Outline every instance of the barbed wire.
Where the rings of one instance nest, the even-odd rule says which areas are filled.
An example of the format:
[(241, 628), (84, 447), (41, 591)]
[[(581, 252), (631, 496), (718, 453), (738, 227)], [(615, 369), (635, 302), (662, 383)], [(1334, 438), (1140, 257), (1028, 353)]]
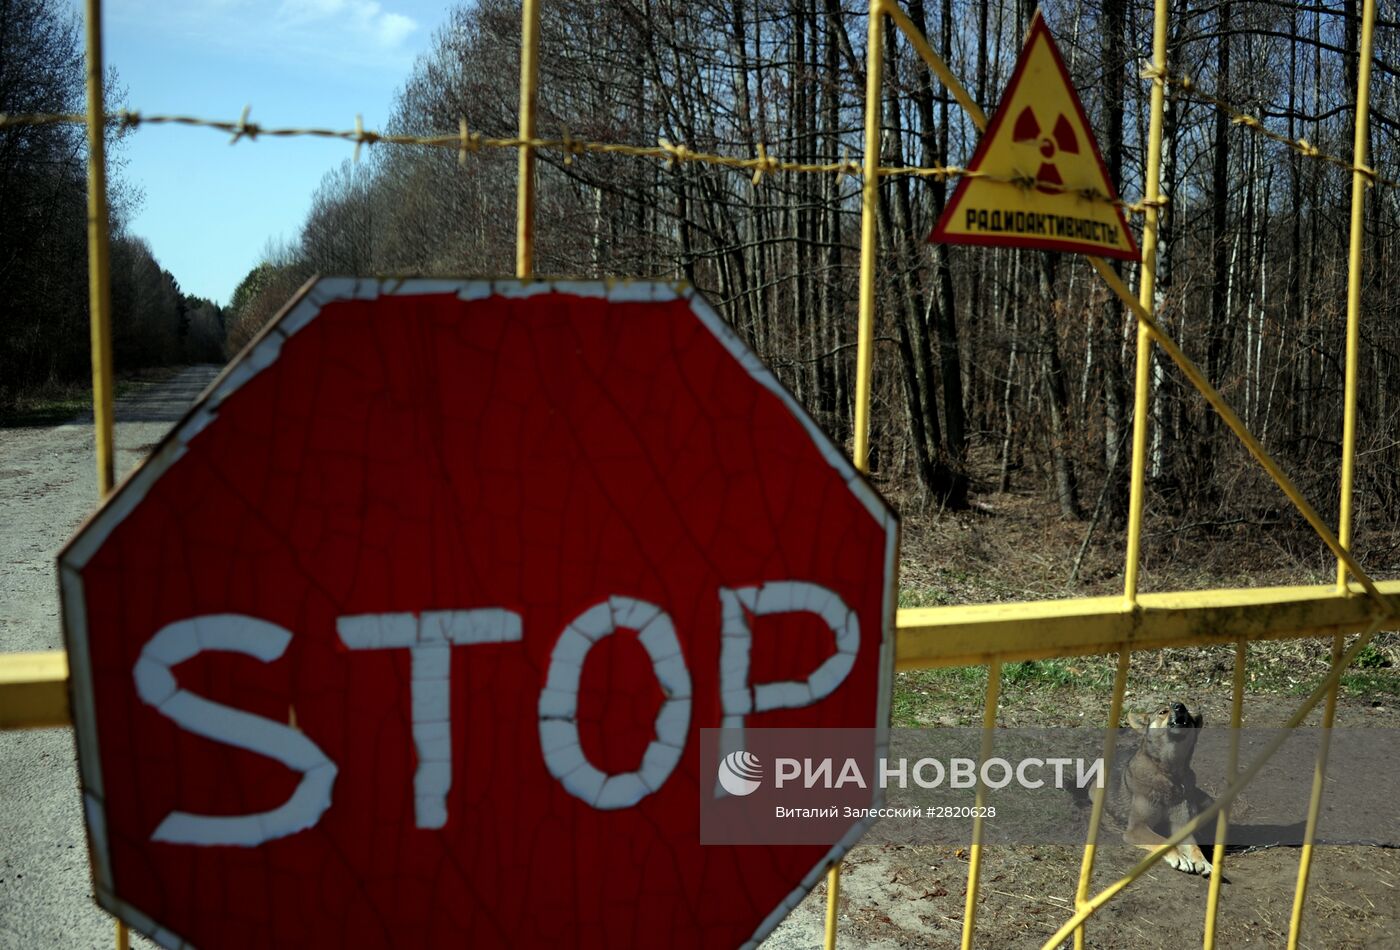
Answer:
[[(237, 121), (208, 119), (182, 115), (144, 115), (140, 112), (124, 110), (107, 116), (109, 124), (121, 130), (133, 130), (143, 125), (174, 125), (212, 129), (230, 134), (230, 144), (262, 137), (313, 137), (346, 141), (355, 145), (354, 159), (358, 160), (361, 147), (378, 145), (419, 146), (456, 150), (460, 164), (465, 165), (470, 156), (484, 149), (514, 150), (524, 147), (561, 154), (565, 165), (572, 164), (575, 157), (589, 154), (622, 155), (664, 161), (668, 167), (690, 163), (720, 167), (751, 174), (751, 181), (758, 186), (764, 177), (787, 173), (806, 174), (827, 174), (858, 179), (864, 175), (861, 163), (847, 159), (824, 163), (805, 163), (783, 160), (769, 153), (763, 143), (758, 144), (755, 156), (746, 158), (699, 151), (660, 138), (654, 147), (590, 141), (571, 137), (565, 129), (558, 138), (489, 137), (470, 130), (465, 119), (460, 120), (457, 134), (422, 135), (387, 133), (364, 128), (358, 115), (353, 129), (269, 127), (249, 120), (250, 108), (245, 108)], [(959, 165), (939, 166), (881, 166), (877, 173), (882, 177), (908, 176), (946, 181), (959, 178), (974, 178), (1027, 190), (1032, 188), (1055, 194), (1072, 194), (1084, 201), (1111, 205), (1131, 214), (1143, 214), (1147, 208), (1164, 206), (1167, 200), (1130, 202), (1089, 189), (1077, 189), (1036, 180), (1029, 176), (998, 176)], [(18, 127), (86, 123), (86, 116), (75, 113), (55, 113), (8, 115), (0, 113), (0, 130)]]
[[(484, 149), (515, 150), (524, 147), (561, 154), (563, 164), (571, 165), (575, 157), (591, 154), (628, 156), (664, 161), (668, 167), (687, 164), (707, 165), (750, 174), (755, 187), (767, 176), (782, 174), (827, 174), (858, 179), (864, 175), (861, 163), (848, 159), (823, 163), (801, 163), (782, 159), (770, 154), (761, 142), (752, 158), (699, 151), (661, 138), (654, 147), (574, 139), (565, 128), (557, 138), (490, 137), (470, 130), (464, 117), (455, 134), (419, 135), (382, 132), (365, 128), (359, 115), (353, 129), (305, 127), (269, 127), (249, 120), (250, 110), (247, 106), (235, 122), (182, 115), (147, 115), (127, 109), (107, 116), (108, 123), (122, 130), (133, 130), (142, 125), (173, 125), (213, 129), (231, 135), (230, 145), (243, 139), (309, 137), (347, 141), (355, 146), (354, 160), (358, 161), (361, 147), (380, 144), (455, 149), (460, 164), (465, 165), (471, 155)], [(1187, 74), (1176, 75), (1152, 67), (1143, 70), (1140, 77), (1178, 89), (1183, 96), (1222, 109), (1236, 124), (1305, 156), (1365, 177), (1370, 184), (1400, 189), (1400, 182), (1380, 175), (1374, 169), (1324, 152), (1305, 138), (1293, 139), (1269, 129), (1262, 119), (1202, 88)], [(1166, 206), (1168, 199), (1128, 201), (1111, 197), (1091, 189), (1075, 189), (1022, 176), (999, 176), (957, 165), (938, 166), (881, 166), (877, 173), (882, 177), (906, 176), (946, 181), (961, 178), (973, 178), (1024, 190), (1034, 189), (1053, 194), (1072, 194), (1084, 201), (1109, 205), (1138, 216), (1150, 208)], [(8, 115), (0, 112), (0, 129), (65, 124), (86, 124), (86, 115), (76, 113), (43, 113)]]
[(1381, 185), (1392, 188), (1400, 187), (1400, 182), (1379, 175), (1375, 169), (1324, 152), (1305, 138), (1294, 139), (1269, 129), (1262, 119), (1236, 106), (1229, 101), (1199, 87), (1188, 74), (1174, 76), (1164, 70), (1150, 67), (1142, 71), (1141, 78), (1156, 81), (1160, 79), (1165, 85), (1179, 89), (1184, 97), (1213, 106), (1225, 112), (1234, 124), (1282, 145), (1306, 157), (1318, 160), (1352, 173), (1360, 173), (1372, 185)]

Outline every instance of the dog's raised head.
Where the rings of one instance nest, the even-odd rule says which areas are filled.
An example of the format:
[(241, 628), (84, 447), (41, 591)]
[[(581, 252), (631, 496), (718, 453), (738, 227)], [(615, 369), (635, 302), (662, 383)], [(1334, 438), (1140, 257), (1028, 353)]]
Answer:
[(1199, 713), (1193, 715), (1183, 702), (1172, 700), (1148, 718), (1131, 712), (1127, 715), (1130, 728), (1143, 735), (1139, 752), (1159, 762), (1174, 776), (1188, 768), (1204, 717)]
[[(1124, 840), (1145, 850), (1154, 851), (1186, 825), (1204, 808), (1209, 807), (1210, 797), (1198, 788), (1190, 762), (1204, 721), (1201, 713), (1193, 714), (1184, 703), (1173, 699), (1148, 718), (1129, 713), (1129, 725), (1142, 736), (1124, 771), (1119, 788), (1126, 793), (1127, 819)], [(1213, 870), (1194, 837), (1188, 835), (1164, 857), (1169, 866), (1191, 873), (1211, 874)]]

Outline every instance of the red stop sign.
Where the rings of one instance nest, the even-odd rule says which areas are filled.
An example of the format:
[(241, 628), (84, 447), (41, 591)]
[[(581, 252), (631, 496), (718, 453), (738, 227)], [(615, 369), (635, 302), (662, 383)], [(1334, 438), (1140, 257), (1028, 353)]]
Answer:
[(701, 846), (697, 818), (701, 796), (717, 794), (715, 773), (699, 768), (700, 728), (869, 727), (882, 748), (887, 724), (896, 518), (700, 296), (666, 284), (322, 280), (303, 291), (76, 537), (59, 558), (76, 727), (98, 902), (163, 944), (731, 946), (762, 938), (844, 848)]

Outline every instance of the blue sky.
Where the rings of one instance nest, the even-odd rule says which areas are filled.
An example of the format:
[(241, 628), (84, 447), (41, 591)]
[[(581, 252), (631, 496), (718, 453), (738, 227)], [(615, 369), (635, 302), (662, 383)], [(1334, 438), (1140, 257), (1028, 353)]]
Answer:
[[(234, 120), (250, 104), (250, 119), (265, 125), (352, 127), (358, 112), (368, 128), (381, 128), (416, 55), (426, 50), (434, 30), (445, 19), (448, 0), (108, 0), (104, 9), (106, 61), (118, 71), (128, 107), (148, 114), (173, 113)], [(144, 126), (126, 139), (116, 156), (126, 164), (116, 173), (143, 193), (138, 211), (128, 223), (129, 232), (148, 239), (159, 262), (174, 275), (184, 291), (226, 303), (238, 281), (258, 262), (269, 238), (294, 238), (322, 175), (353, 154), (352, 144), (308, 139), (267, 139), (230, 145), (226, 134), (199, 128)]]

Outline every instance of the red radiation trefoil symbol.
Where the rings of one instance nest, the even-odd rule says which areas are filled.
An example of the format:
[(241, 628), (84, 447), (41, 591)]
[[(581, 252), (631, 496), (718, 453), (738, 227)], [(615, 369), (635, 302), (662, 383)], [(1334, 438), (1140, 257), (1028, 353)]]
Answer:
[[(1013, 130), (1013, 141), (1020, 144), (1035, 143), (1043, 159), (1035, 175), (1035, 181), (1055, 186), (1063, 186), (1064, 182), (1053, 160), (1059, 150), (1071, 154), (1078, 154), (1080, 150), (1077, 135), (1065, 115), (1061, 114), (1056, 119), (1052, 133), (1048, 136), (1043, 134), (1041, 125), (1030, 106), (1025, 106), (1017, 116)], [(1037, 190), (1047, 193), (1054, 193), (1057, 189), (1038, 186)]]

